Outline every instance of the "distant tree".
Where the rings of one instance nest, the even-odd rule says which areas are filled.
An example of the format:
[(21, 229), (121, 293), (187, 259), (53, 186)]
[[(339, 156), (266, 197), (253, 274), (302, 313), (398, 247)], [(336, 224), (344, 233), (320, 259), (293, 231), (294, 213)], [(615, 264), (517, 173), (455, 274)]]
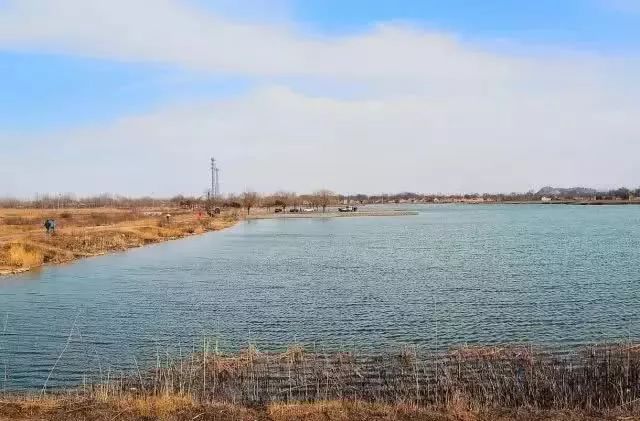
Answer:
[(0, 198), (0, 208), (17, 208), (21, 206), (21, 201), (18, 199), (10, 197), (3, 197), (5, 198)]
[(255, 207), (258, 205), (260, 198), (259, 194), (256, 192), (251, 191), (247, 191), (242, 194), (241, 198), (243, 207), (247, 210), (247, 214), (251, 214), (250, 213), (251, 208)]
[[(284, 191), (278, 191), (273, 195), (274, 201), (275, 206), (281, 207), (284, 211), (290, 204), (290, 201), (292, 193)], [(292, 194), (295, 195), (295, 193)]]
[(630, 190), (626, 188), (623, 187), (616, 190), (609, 191), (609, 195), (624, 200), (629, 200), (630, 196)]
[(300, 195), (298, 198), (298, 202), (300, 206), (307, 206), (316, 207), (316, 203), (317, 201), (314, 195), (312, 194), (303, 194), (305, 195)]
[(173, 204), (179, 205), (178, 204), (186, 199), (185, 196), (180, 194), (175, 196), (170, 199), (170, 201)]
[(364, 194), (357, 194), (352, 196), (351, 195), (351, 199), (358, 202), (362, 204), (366, 202), (369, 198), (370, 197)]
[(243, 207), (242, 198), (232, 194), (229, 194), (223, 202), (222, 206), (225, 207), (230, 208), (239, 209)]
[(281, 191), (276, 193), (277, 199), (282, 206), (285, 211), (287, 207), (293, 207), (293, 208), (297, 207), (300, 201), (300, 200), (296, 192), (289, 192)]
[(334, 201), (335, 195), (332, 191), (326, 189), (322, 189), (314, 193), (314, 195), (317, 201), (318, 206), (322, 207), (323, 213), (326, 212), (326, 208)]
[(270, 211), (272, 207), (276, 207), (279, 205), (276, 203), (277, 199), (272, 195), (268, 196), (266, 196), (262, 198), (262, 206), (266, 208), (269, 212)]

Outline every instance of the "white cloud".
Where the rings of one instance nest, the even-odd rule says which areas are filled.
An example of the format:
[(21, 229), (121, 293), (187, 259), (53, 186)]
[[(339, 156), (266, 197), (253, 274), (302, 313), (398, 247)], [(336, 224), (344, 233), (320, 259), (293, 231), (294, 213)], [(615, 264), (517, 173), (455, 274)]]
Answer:
[(266, 191), (287, 188), (303, 191), (325, 186), (345, 191), (499, 191), (521, 190), (543, 184), (585, 184), (599, 186), (640, 183), (632, 156), (640, 154), (640, 126), (633, 120), (639, 109), (612, 111), (593, 102), (575, 102), (573, 98), (548, 96), (492, 95), (434, 100), (417, 96), (378, 100), (340, 100), (308, 97), (284, 88), (268, 88), (238, 99), (162, 110), (156, 113), (122, 120), (115, 124), (35, 139), (39, 145), (57, 145), (55, 156), (39, 154), (36, 149), (17, 158), (22, 163), (21, 191), (36, 191), (44, 167), (52, 185), (74, 186), (80, 191), (119, 191), (138, 194), (152, 193), (197, 192), (206, 187), (208, 157), (214, 151), (222, 161), (225, 190), (240, 191), (248, 187)]
[[(112, 0), (108, 2), (80, 0), (13, 0), (0, 14), (0, 48), (24, 48), (124, 60), (164, 63), (202, 71), (246, 75), (266, 86), (234, 100), (166, 107), (148, 115), (123, 118), (111, 124), (30, 139), (13, 138), (9, 141), (50, 146), (60, 152), (53, 158), (39, 156), (40, 147), (26, 148), (10, 157), (24, 169), (13, 188), (20, 192), (36, 192), (45, 160), (49, 179), (69, 190), (144, 193), (198, 192), (206, 186), (208, 156), (214, 151), (222, 161), (226, 190), (291, 188), (305, 191), (324, 186), (344, 191), (510, 191), (548, 184), (609, 186), (618, 184), (637, 185), (640, 179), (631, 158), (640, 152), (639, 66), (634, 58), (599, 56), (568, 51), (527, 54), (512, 47), (500, 49), (462, 43), (450, 35), (385, 24), (368, 33), (342, 37), (311, 36), (288, 25), (239, 24), (172, 0)], [(311, 95), (319, 86), (332, 86), (320, 95)]]
[[(328, 37), (310, 35), (286, 25), (265, 25), (234, 22), (177, 0), (65, 0), (9, 0), (6, 9), (0, 13), (0, 48), (28, 48), (122, 60), (169, 63), (193, 69), (256, 76), (306, 76), (355, 79), (370, 78), (391, 80), (405, 78), (436, 81), (444, 77), (452, 81), (482, 81), (489, 77), (505, 80), (518, 79), (522, 71), (527, 72), (531, 59), (512, 55), (508, 57), (463, 45), (450, 35), (424, 31), (406, 26), (380, 25), (373, 31), (354, 36)], [(556, 59), (550, 72), (565, 71), (562, 60)]]

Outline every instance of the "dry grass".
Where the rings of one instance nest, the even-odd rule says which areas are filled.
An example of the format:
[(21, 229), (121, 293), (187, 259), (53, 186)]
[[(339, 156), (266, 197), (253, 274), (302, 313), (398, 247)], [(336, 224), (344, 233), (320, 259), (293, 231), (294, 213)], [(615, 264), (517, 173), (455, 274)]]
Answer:
[(95, 420), (303, 420), (439, 420), (473, 421), (478, 420), (625, 420), (640, 419), (640, 347), (623, 344), (582, 350), (568, 360), (524, 347), (484, 347), (463, 348), (442, 354), (420, 354), (408, 349), (397, 354), (360, 356), (347, 353), (316, 354), (296, 345), (283, 353), (263, 353), (252, 347), (238, 354), (224, 355), (208, 351), (209, 345), (204, 340), (202, 353), (174, 360), (170, 355), (157, 360), (157, 367), (113, 380), (87, 384), (77, 391), (59, 395), (7, 397), (0, 404), (0, 419)]
[(62, 421), (98, 420), (123, 421), (143, 420), (174, 421), (361, 421), (412, 421), (416, 420), (431, 421), (478, 421), (597, 420), (629, 420), (638, 419), (628, 412), (590, 413), (578, 411), (542, 411), (531, 408), (519, 410), (466, 411), (458, 412), (449, 408), (420, 408), (409, 405), (396, 405), (380, 404), (357, 401), (329, 401), (307, 404), (274, 404), (248, 407), (240, 405), (211, 402), (199, 403), (180, 396), (141, 397), (133, 395), (124, 395), (118, 398), (98, 399), (80, 395), (68, 395), (51, 397), (5, 397), (0, 403), (0, 420), (14, 420), (33, 421), (37, 420)]
[[(237, 214), (225, 213), (214, 218), (200, 217), (194, 213), (181, 210), (154, 209), (137, 212), (115, 209), (50, 211), (35, 209), (26, 209), (14, 210), (0, 209), (0, 275), (21, 271), (40, 266), (47, 263), (65, 263), (78, 258), (122, 251), (127, 249), (226, 228), (236, 223), (238, 219)], [(46, 218), (54, 218), (57, 222), (57, 230), (55, 235), (45, 235), (43, 225)], [(167, 212), (172, 214), (172, 219), (168, 222), (161, 216)]]
[(42, 252), (32, 247), (20, 243), (16, 244), (10, 244), (6, 252), (8, 265), (13, 267), (26, 269), (29, 268), (37, 267), (43, 264), (44, 258)]
[(184, 358), (167, 356), (159, 360), (155, 368), (109, 382), (99, 382), (82, 390), (108, 397), (116, 397), (134, 390), (142, 396), (187, 396), (199, 403), (219, 402), (271, 408), (275, 411), (283, 405), (335, 402), (366, 402), (370, 411), (374, 411), (377, 405), (387, 408), (435, 408), (459, 419), (467, 419), (469, 414), (530, 412), (534, 409), (549, 414), (627, 414), (640, 415), (640, 347), (624, 345), (593, 347), (562, 356), (528, 347), (483, 347), (464, 348), (441, 354), (419, 353), (409, 348), (396, 354), (360, 355), (349, 353), (330, 354), (310, 352), (300, 347), (293, 347), (283, 353), (262, 353), (253, 347), (232, 356), (209, 351), (210, 345), (205, 341), (201, 353)]

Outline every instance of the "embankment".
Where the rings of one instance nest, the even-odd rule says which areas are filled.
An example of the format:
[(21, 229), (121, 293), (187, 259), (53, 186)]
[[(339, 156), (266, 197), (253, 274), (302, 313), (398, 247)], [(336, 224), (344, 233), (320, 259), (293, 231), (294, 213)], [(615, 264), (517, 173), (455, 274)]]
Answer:
[[(167, 211), (127, 212), (111, 210), (63, 212), (29, 211), (22, 210), (13, 214), (7, 211), (0, 215), (0, 276), (24, 272), (49, 264), (66, 263), (82, 258), (123, 251), (128, 249), (223, 229), (233, 226), (239, 219), (236, 213), (225, 213), (211, 217), (190, 212), (172, 212), (170, 217), (166, 218)], [(53, 235), (46, 234), (41, 226), (43, 218), (54, 217), (58, 222), (59, 229)]]

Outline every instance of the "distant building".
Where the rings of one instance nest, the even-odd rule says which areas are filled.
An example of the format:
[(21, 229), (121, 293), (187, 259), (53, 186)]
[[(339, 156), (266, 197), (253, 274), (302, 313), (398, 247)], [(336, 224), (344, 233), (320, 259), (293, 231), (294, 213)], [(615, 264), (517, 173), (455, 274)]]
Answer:
[(541, 200), (543, 202), (551, 202), (552, 200), (552, 198), (548, 197), (542, 197)]

